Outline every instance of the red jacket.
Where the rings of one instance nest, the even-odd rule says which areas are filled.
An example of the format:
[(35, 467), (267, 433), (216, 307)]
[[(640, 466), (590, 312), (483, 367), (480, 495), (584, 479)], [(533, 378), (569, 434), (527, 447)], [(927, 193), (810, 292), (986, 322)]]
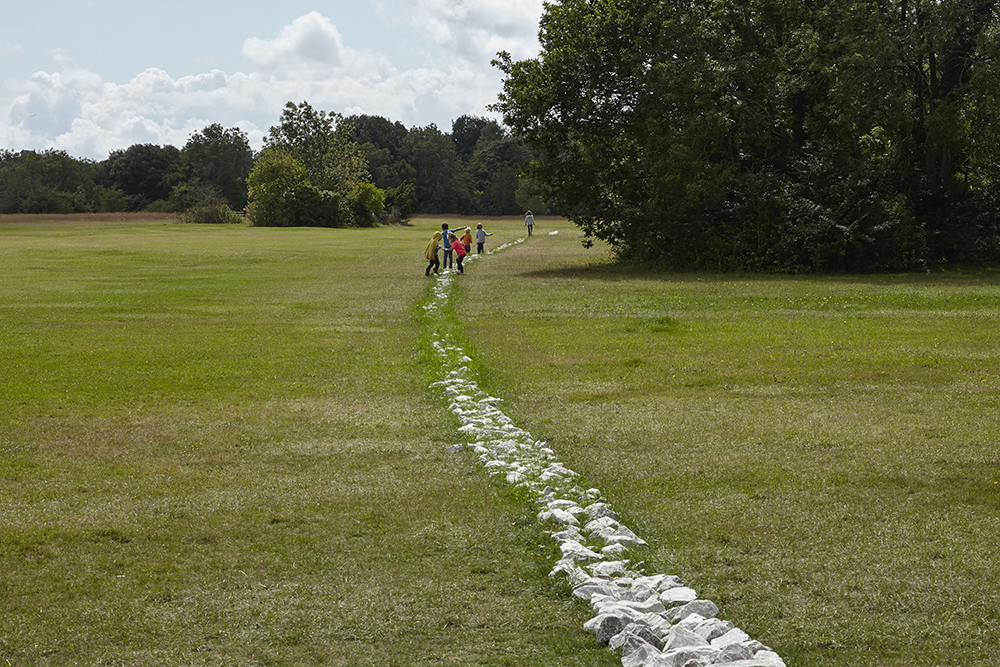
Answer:
[(465, 248), (463, 244), (458, 241), (452, 242), (452, 248), (455, 252), (456, 256), (460, 258), (465, 256), (467, 253)]

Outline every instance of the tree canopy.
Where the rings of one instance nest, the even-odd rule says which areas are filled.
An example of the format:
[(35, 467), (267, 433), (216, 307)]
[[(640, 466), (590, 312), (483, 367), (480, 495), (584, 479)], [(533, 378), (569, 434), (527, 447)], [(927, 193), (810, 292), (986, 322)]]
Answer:
[(152, 202), (168, 199), (178, 181), (182, 163), (182, 155), (180, 149), (170, 145), (137, 144), (125, 149), (111, 152), (107, 160), (100, 163), (101, 171), (99, 183), (106, 187), (119, 187), (130, 199), (129, 210), (142, 210)]
[(182, 151), (182, 155), (186, 170), (186, 179), (194, 187), (208, 187), (218, 192), (231, 208), (241, 210), (246, 206), (248, 197), (247, 186), (247, 178), (254, 163), (254, 156), (246, 133), (236, 128), (226, 129), (216, 122), (191, 136)]
[(673, 267), (756, 270), (911, 270), (941, 263), (997, 260), (1000, 145), (996, 139), (998, 22), (994, 0), (823, 0), (807, 3), (790, 0), (712, 0), (704, 2), (617, 0), (569, 0), (547, 4), (540, 26), (541, 55), (518, 63), (502, 53), (495, 62), (506, 77), (497, 107), (508, 126), (542, 154), (530, 169), (546, 194), (583, 229), (588, 239), (604, 239), (623, 255)]

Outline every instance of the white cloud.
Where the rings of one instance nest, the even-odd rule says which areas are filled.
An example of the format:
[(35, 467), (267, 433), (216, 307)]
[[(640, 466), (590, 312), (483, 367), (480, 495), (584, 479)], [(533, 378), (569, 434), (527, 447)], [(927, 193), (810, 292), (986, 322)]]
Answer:
[(175, 78), (164, 69), (148, 68), (122, 84), (105, 81), (99, 74), (74, 66), (65, 50), (51, 52), (56, 64), (55, 72), (37, 72), (27, 80), (7, 82), (8, 95), (0, 97), (0, 146), (16, 150), (57, 148), (79, 157), (103, 158), (108, 152), (138, 143), (183, 145), (192, 134), (215, 122), (247, 131), (253, 146), (259, 147), (268, 126), (274, 123), (286, 101), (307, 101), (315, 107), (348, 115), (359, 113), (381, 115), (411, 126), (435, 122), (443, 126), (463, 114), (487, 115), (486, 106), (494, 101), (500, 88), (500, 75), (488, 62), (501, 48), (520, 58), (534, 56), (541, 0), (515, 0), (501, 5), (493, 0), (405, 0), (414, 10), (410, 14), (395, 12), (418, 42), (437, 49), (429, 66), (395, 67), (383, 53), (351, 48), (331, 20), (315, 11), (299, 17), (270, 37), (249, 37), (241, 49), (251, 71), (229, 74), (220, 70)]
[(333, 24), (325, 17), (314, 11), (293, 21), (290, 25), (283, 27), (274, 39), (263, 39), (254, 36), (246, 40), (243, 49), (243, 55), (261, 71), (269, 72), (300, 69), (336, 69), (342, 64), (342, 53), (345, 49), (341, 36)]
[(538, 21), (542, 11), (542, 0), (510, 0), (501, 3), (494, 0), (409, 0), (416, 8), (411, 20), (414, 29), (427, 39), (440, 46), (476, 62), (489, 63), (498, 51), (506, 50), (516, 58), (532, 57), (537, 54), (538, 46), (537, 39)]

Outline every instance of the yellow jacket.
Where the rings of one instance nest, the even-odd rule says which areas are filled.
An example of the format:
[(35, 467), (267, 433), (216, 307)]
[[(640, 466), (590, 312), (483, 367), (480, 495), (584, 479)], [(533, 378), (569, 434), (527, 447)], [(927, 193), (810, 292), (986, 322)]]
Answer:
[(435, 232), (427, 246), (425, 252), (425, 258), (432, 262), (437, 256), (437, 249), (441, 242), (442, 238), (441, 232)]

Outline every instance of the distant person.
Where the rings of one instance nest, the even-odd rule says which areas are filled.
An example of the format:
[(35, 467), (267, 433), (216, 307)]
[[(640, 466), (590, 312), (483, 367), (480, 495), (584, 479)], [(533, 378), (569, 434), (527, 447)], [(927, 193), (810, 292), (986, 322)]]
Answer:
[(485, 242), (487, 236), (491, 236), (493, 234), (485, 232), (481, 223), (478, 223), (477, 226), (476, 236), (477, 244), (477, 254), (482, 254), (484, 250), (484, 246)]
[(534, 218), (532, 212), (528, 210), (525, 217), (525, 225), (527, 228), (529, 238), (532, 235), (534, 223)]
[(442, 232), (434, 232), (431, 240), (426, 247), (425, 252), (425, 258), (430, 260), (424, 275), (429, 277), (432, 267), (435, 274), (439, 273), (440, 262), (438, 258), (438, 250), (441, 246), (442, 238)]
[(466, 256), (471, 252), (471, 245), (472, 241), (471, 228), (466, 227), (464, 233), (460, 238), (460, 241), (464, 247)]
[(443, 223), (442, 226), (443, 247), (444, 249), (443, 268), (450, 268), (452, 265), (452, 246), (450, 238), (454, 236), (449, 230), (447, 223)]
[(467, 253), (464, 246), (453, 232), (450, 234), (452, 246), (457, 259), (457, 269), (458, 273), (464, 273), (463, 260)]

